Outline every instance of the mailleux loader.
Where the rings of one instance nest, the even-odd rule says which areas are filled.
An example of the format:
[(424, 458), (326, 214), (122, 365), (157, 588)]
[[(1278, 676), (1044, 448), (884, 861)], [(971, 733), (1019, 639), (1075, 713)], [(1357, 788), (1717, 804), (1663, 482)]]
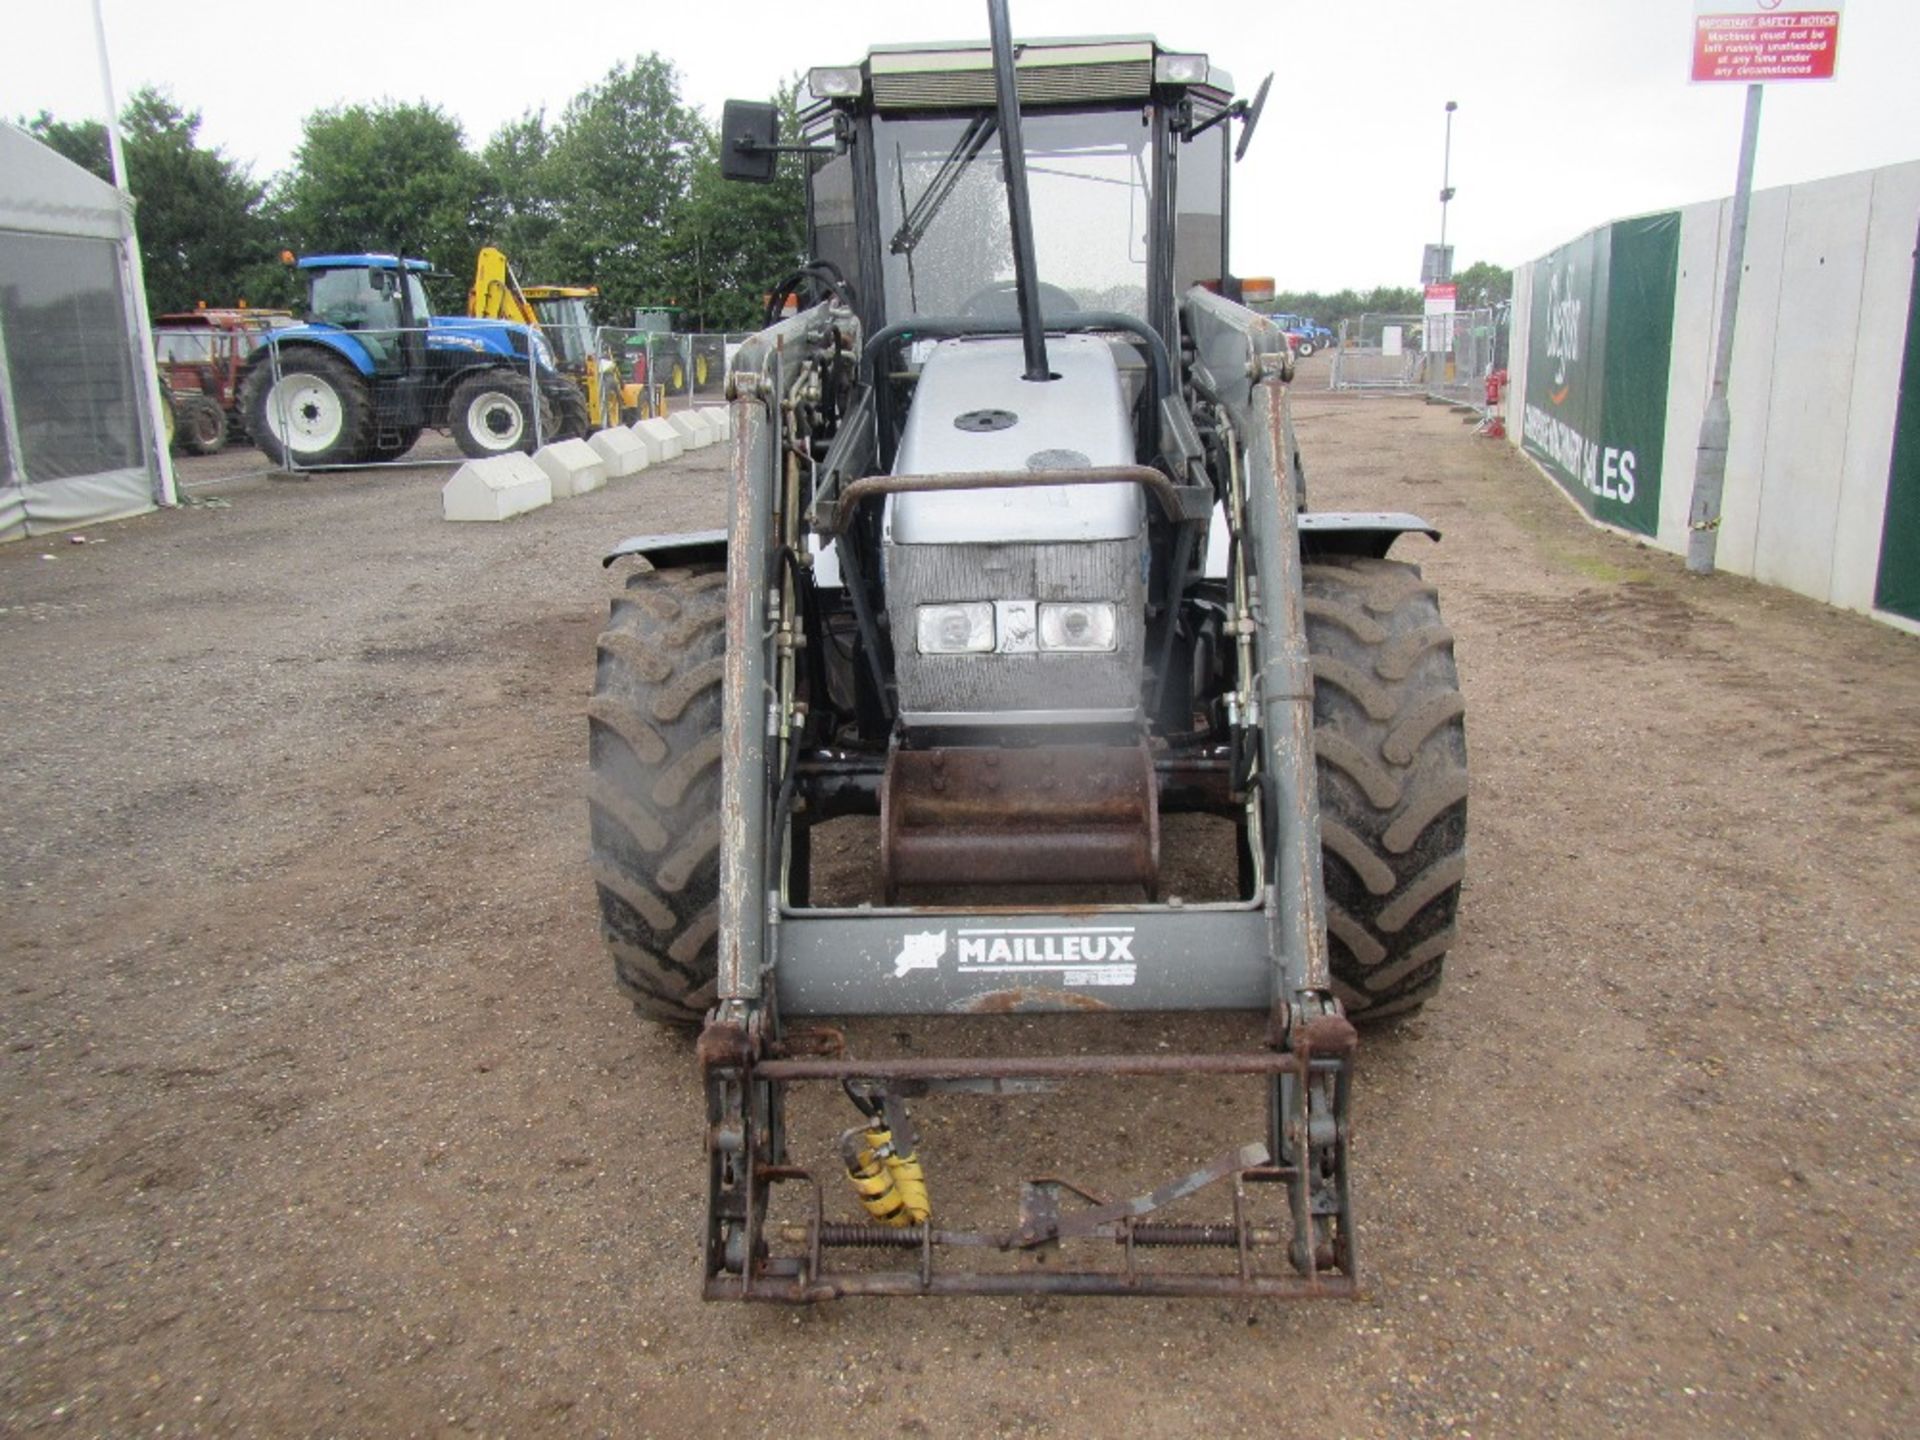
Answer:
[[(861, 63), (811, 72), (802, 135), (782, 143), (772, 106), (727, 106), (722, 168), (744, 182), (804, 164), (809, 186), (808, 306), (742, 345), (730, 374), (731, 476), (726, 529), (627, 539), (607, 561), (630, 569), (601, 638), (590, 714), (592, 844), (602, 923), (620, 981), (645, 1017), (694, 1028), (706, 1102), (705, 1292), (710, 1298), (804, 1302), (843, 1296), (964, 1293), (1344, 1297), (1360, 1284), (1348, 1150), (1358, 1021), (1407, 1014), (1438, 991), (1464, 873), (1466, 768), (1462, 697), (1433, 588), (1389, 548), (1432, 527), (1414, 516), (1309, 510), (1288, 405), (1285, 335), (1235, 300), (1225, 233), (1230, 178), (1261, 114), (1208, 58), (1134, 37), (1015, 44), (996, 0), (985, 44), (875, 47)], [(1051, 1157), (1086, 1149), (1036, 1117), (1088, 1086), (1128, 1171), (1118, 1190)], [(862, 825), (875, 855), (867, 893), (828, 893), (822, 834)], [(974, 1036), (969, 1054), (912, 1042), (913, 1018), (886, 1021), (864, 1059), (827, 1017), (1010, 1017), (920, 1024), (923, 1034)], [(995, 1189), (982, 1175), (983, 1134), (1016, 1130), (1048, 1163)], [(1169, 826), (1218, 830), (1217, 886), (1193, 883), (1188, 840), (1169, 854)], [(1226, 1047), (1155, 1041), (1185, 1011), (1217, 1011)], [(951, 1216), (945, 1195), (1005, 1195), (996, 1225)], [(1254, 1112), (1216, 1149), (1198, 1137), (1243, 1092)], [(1126, 1096), (1173, 1085), (1180, 1103), (1139, 1124)], [(819, 1106), (843, 1111), (840, 1135), (800, 1123)], [(1140, 1043), (1077, 1044), (1089, 1022)], [(1183, 1156), (1141, 1180), (1142, 1155)]]

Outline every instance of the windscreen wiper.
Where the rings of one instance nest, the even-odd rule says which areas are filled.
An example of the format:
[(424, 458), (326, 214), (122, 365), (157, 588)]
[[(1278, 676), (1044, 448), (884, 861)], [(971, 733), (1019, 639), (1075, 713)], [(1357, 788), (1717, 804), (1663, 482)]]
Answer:
[(997, 132), (997, 117), (989, 114), (977, 116), (971, 121), (890, 240), (889, 251), (897, 255), (910, 255), (924, 237), (931, 224), (956, 187), (963, 173)]

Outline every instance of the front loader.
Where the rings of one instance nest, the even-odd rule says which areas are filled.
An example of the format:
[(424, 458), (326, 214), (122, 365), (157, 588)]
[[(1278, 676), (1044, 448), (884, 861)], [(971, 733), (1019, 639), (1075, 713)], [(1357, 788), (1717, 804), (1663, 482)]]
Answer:
[[(694, 1027), (706, 1101), (705, 1295), (796, 1303), (850, 1295), (983, 1293), (1344, 1297), (1360, 1284), (1348, 1163), (1357, 1020), (1408, 1013), (1438, 990), (1464, 869), (1466, 775), (1462, 700), (1432, 588), (1387, 550), (1426, 524), (1413, 516), (1310, 511), (1286, 400), (1291, 361), (1282, 331), (1230, 299), (1225, 221), (1230, 173), (1260, 114), (1205, 57), (1125, 38), (1013, 44), (996, 0), (989, 44), (875, 48), (860, 65), (812, 72), (800, 144), (781, 144), (771, 106), (727, 106), (722, 168), (739, 180), (763, 180), (793, 150), (808, 168), (812, 305), (744, 343), (731, 370), (732, 472), (725, 530), (631, 538), (607, 558), (638, 561), (613, 605), (590, 705), (592, 843), (601, 917), (620, 981), (645, 1017)], [(1224, 1148), (1207, 1149), (1183, 1118), (1163, 1132), (1190, 1160), (1119, 1193), (1047, 1165), (995, 1225), (956, 1222), (941, 1194), (977, 1186), (973, 1146), (915, 1121), (974, 1103), (1019, 1116), (1048, 1090), (1137, 1080), (1205, 1096), (1253, 1086), (1262, 1105)], [(826, 1016), (1026, 1016), (991, 1053), (857, 1053)], [(1085, 1049), (1065, 1029), (1086, 1012), (1220, 1011), (1239, 1044)], [(847, 1107), (838, 1141), (813, 1135), (791, 1104), (803, 1087), (838, 1087)], [(872, 856), (862, 893), (833, 878), (849, 853)], [(1214, 834), (1209, 884), (1194, 880), (1195, 825)]]

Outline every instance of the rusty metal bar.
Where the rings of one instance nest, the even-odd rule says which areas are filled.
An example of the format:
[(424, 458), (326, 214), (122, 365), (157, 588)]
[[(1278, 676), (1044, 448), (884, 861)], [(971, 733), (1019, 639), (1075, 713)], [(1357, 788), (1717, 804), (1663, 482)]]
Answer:
[[(768, 1277), (757, 1280), (750, 1299), (797, 1304), (860, 1296), (970, 1295), (983, 1296), (1060, 1295), (1157, 1298), (1202, 1297), (1237, 1299), (1357, 1299), (1362, 1293), (1356, 1278), (1341, 1274), (1252, 1276), (1139, 1272), (1131, 1276), (1115, 1272), (1028, 1271), (924, 1275), (918, 1270), (835, 1273), (805, 1281), (798, 1278)], [(738, 1283), (730, 1278), (712, 1277), (705, 1286), (706, 1299), (740, 1299)]]
[(1156, 776), (1152, 757), (1143, 743), (1133, 746), (1051, 746), (1040, 749), (952, 747), (894, 751), (889, 758), (881, 798), (883, 895), (891, 905), (901, 885), (1110, 883), (1141, 885), (1151, 894), (1158, 879), (1159, 837)]
[[(864, 477), (845, 486), (835, 502), (818, 502), (816, 522), (823, 533), (840, 535), (861, 501), (881, 494), (1129, 483), (1139, 484), (1153, 494), (1169, 520), (1205, 520), (1210, 513), (1212, 492), (1201, 487), (1181, 487), (1157, 470), (1142, 465), (1118, 465), (1069, 470), (961, 472), (931, 475), (880, 475)], [(1189, 492), (1195, 497), (1190, 506)]]
[(1204, 1075), (1208, 1076), (1297, 1074), (1302, 1063), (1296, 1055), (1281, 1050), (1194, 1055), (1122, 1054), (1103, 1055), (992, 1057), (911, 1057), (887, 1059), (807, 1058), (763, 1060), (752, 1067), (754, 1078), (770, 1082), (859, 1079), (882, 1081), (920, 1081), (950, 1079), (1057, 1079), (1121, 1076)]
[[(1182, 1224), (1138, 1221), (1129, 1227), (1113, 1223), (1093, 1232), (1077, 1233), (1067, 1238), (1125, 1245), (1129, 1228), (1135, 1245), (1165, 1248), (1238, 1248), (1241, 1231), (1233, 1224)], [(827, 1249), (919, 1249), (922, 1243), (920, 1227), (896, 1228), (870, 1224), (824, 1222), (818, 1231), (818, 1246)], [(931, 1239), (936, 1247), (1010, 1249), (1007, 1236), (990, 1232), (934, 1230)], [(1249, 1247), (1276, 1248), (1288, 1244), (1286, 1232), (1273, 1226), (1248, 1226), (1244, 1231)], [(788, 1222), (778, 1227), (778, 1238), (787, 1243), (810, 1243), (815, 1239), (811, 1226)]]

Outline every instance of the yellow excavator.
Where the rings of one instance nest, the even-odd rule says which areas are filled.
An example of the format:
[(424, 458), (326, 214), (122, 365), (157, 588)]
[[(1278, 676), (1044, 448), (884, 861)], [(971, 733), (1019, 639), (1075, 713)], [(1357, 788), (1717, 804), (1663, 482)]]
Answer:
[(620, 373), (612, 358), (601, 351), (588, 302), (599, 294), (597, 287), (521, 285), (504, 252), (490, 245), (480, 250), (467, 310), (469, 317), (514, 321), (536, 327), (547, 337), (560, 370), (570, 375), (581, 388), (590, 431), (620, 425), (628, 402), (623, 394)]

